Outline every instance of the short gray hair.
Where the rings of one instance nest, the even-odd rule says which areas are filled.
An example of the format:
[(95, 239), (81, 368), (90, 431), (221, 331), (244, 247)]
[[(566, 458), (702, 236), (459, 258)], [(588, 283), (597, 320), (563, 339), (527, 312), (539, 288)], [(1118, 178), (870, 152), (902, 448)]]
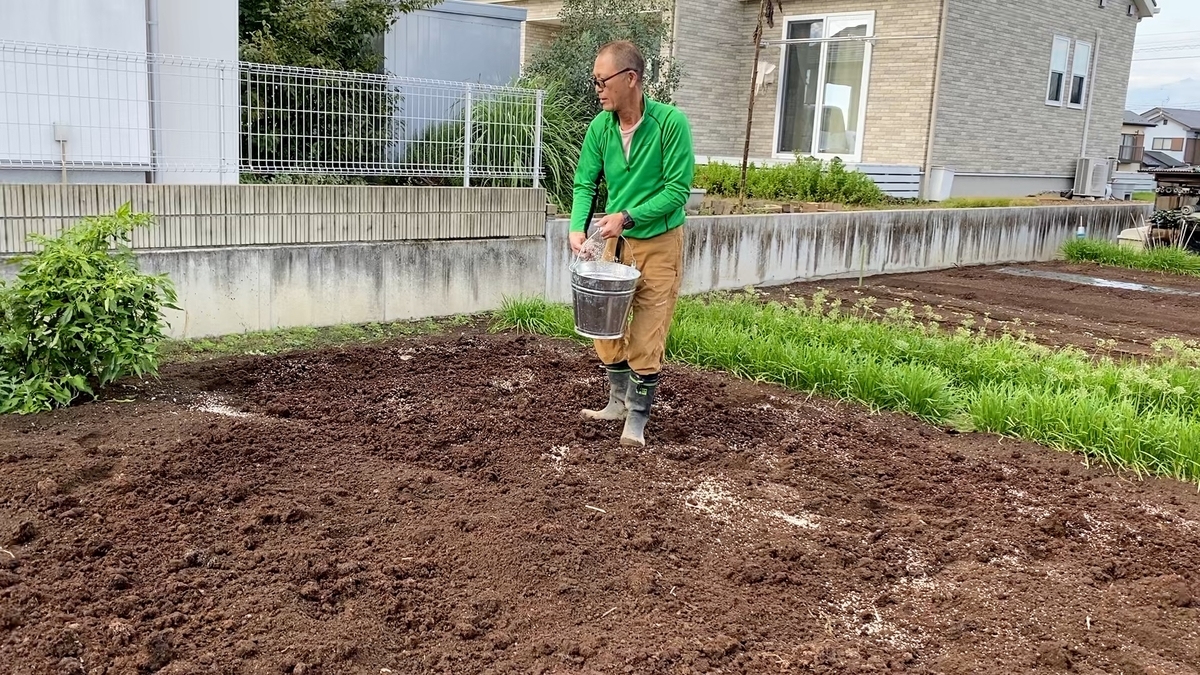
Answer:
[(646, 63), (645, 59), (636, 45), (628, 40), (610, 42), (602, 46), (599, 51), (599, 55), (608, 54), (612, 55), (619, 69), (632, 71), (636, 74), (639, 81), (644, 79)]

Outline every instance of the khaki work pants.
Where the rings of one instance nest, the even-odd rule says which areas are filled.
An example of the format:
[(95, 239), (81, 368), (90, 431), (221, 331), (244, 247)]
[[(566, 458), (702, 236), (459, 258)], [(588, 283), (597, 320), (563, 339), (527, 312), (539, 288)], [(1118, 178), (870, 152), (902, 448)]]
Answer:
[(632, 319), (621, 340), (594, 340), (596, 352), (602, 362), (609, 365), (627, 361), (634, 372), (640, 375), (651, 375), (661, 372), (667, 336), (682, 283), (683, 226), (679, 226), (661, 235), (648, 239), (614, 239), (606, 242), (605, 259), (613, 259), (619, 241), (623, 241), (621, 263), (635, 265), (642, 275), (635, 290), (631, 311)]

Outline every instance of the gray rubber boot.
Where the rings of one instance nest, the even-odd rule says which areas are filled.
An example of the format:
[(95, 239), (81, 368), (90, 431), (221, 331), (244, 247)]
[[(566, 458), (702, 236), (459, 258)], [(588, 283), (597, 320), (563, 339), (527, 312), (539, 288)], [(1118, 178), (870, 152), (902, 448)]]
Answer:
[(628, 412), (621, 440), (621, 445), (631, 447), (645, 447), (645, 428), (648, 422), (659, 379), (658, 374), (643, 376), (631, 372), (629, 380), (629, 389), (626, 399)]
[(626, 364), (608, 366), (607, 371), (610, 387), (609, 401), (605, 408), (598, 410), (585, 409), (581, 412), (584, 419), (596, 421), (614, 421), (625, 420), (627, 413), (626, 399), (630, 386), (630, 379), (631, 371)]

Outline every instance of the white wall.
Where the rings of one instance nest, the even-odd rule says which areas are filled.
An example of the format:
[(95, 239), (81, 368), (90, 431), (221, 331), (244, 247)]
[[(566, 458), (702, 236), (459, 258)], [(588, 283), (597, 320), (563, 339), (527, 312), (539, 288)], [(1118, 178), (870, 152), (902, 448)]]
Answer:
[(105, 49), (112, 49), (144, 53), (146, 46), (145, 0), (0, 0), (0, 40), (13, 40)]
[[(68, 161), (96, 158), (143, 168), (149, 161), (147, 78), (144, 63), (122, 62), (109, 69), (80, 71), (85, 59), (59, 56), (37, 56), (5, 50), (0, 52), (1, 109), (0, 160), (59, 162), (62, 154), (54, 136), (54, 124), (67, 125), (69, 140), (66, 147)], [(0, 0), (0, 40), (23, 41), (145, 53), (146, 44), (145, 1), (139, 0)], [(122, 100), (111, 100), (105, 92), (117, 92)]]
[(1154, 150), (1154, 139), (1161, 138), (1184, 138), (1186, 147), (1186, 139), (1192, 136), (1190, 131), (1173, 120), (1166, 119), (1164, 124), (1145, 128), (1145, 150), (1161, 152), (1182, 162), (1184, 161), (1184, 150), (1176, 151)]
[(215, 60), (222, 63), (202, 69), (163, 65), (159, 79), (159, 99), (164, 102), (159, 109), (161, 154), (166, 157), (179, 157), (190, 163), (203, 164), (220, 163), (218, 171), (199, 173), (167, 169), (159, 174), (158, 182), (173, 184), (217, 183), (234, 184), (238, 182), (239, 123), (238, 52), (238, 0), (158, 0), (158, 48), (160, 53)]
[[(0, 0), (0, 40), (41, 43), (73, 49), (113, 50), (138, 56), (128, 58), (67, 51), (34, 54), (24, 47), (0, 46), (0, 182), (50, 182), (59, 180), (62, 147), (55, 140), (55, 124), (65, 125), (68, 138), (65, 148), (69, 183), (142, 182), (150, 165), (152, 148), (157, 144), (160, 157), (176, 168), (160, 171), (159, 182), (208, 183), (237, 182), (237, 0), (151, 0), (158, 6), (159, 53), (227, 61), (225, 70), (214, 61), (184, 60), (161, 67), (155, 81), (158, 134), (151, 136), (150, 75), (142, 55), (147, 53), (147, 0)], [(24, 169), (5, 168), (15, 162), (25, 162)], [(200, 171), (180, 171), (183, 167), (204, 168)]]

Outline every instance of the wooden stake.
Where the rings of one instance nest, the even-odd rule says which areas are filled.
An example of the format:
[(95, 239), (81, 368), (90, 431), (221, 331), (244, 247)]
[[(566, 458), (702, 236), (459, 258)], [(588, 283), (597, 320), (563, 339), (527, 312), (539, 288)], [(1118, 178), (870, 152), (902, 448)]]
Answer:
[(768, 9), (768, 4), (777, 0), (760, 0), (760, 5), (754, 37), (755, 47), (746, 124), (739, 188), (738, 213), (744, 212), (746, 193), (746, 185), (753, 119), (757, 87), (757, 79), (759, 71), (759, 61), (762, 48), (762, 38), (764, 23)]

